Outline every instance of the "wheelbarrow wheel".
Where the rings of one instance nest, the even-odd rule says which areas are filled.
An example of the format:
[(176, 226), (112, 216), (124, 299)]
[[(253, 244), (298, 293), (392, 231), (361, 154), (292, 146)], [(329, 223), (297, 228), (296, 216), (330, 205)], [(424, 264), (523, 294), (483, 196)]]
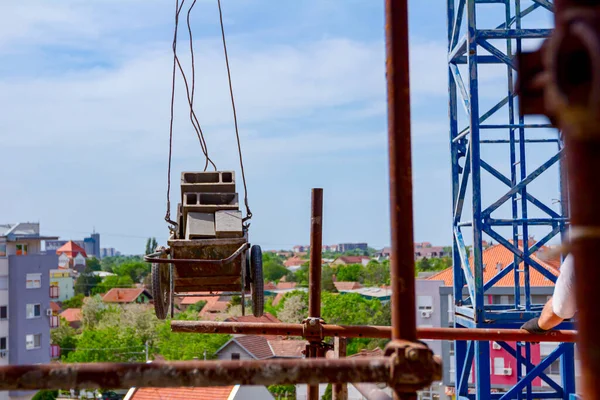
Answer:
[(255, 317), (262, 317), (264, 310), (264, 287), (262, 257), (262, 252), (260, 246), (253, 245), (250, 252), (251, 280), (252, 310)]
[(164, 264), (152, 263), (152, 291), (155, 313), (159, 320), (164, 320), (169, 313), (170, 307), (170, 297), (171, 299), (169, 264)]

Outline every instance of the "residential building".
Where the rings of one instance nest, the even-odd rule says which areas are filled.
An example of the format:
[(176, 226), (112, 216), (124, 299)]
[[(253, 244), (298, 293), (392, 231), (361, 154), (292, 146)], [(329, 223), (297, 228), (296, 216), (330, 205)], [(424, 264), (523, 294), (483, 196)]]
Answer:
[(309, 252), (310, 248), (310, 246), (296, 245), (292, 249), (294, 253), (304, 253)]
[(259, 360), (270, 359), (293, 358), (299, 359), (304, 358), (303, 352), (308, 342), (304, 340), (284, 339), (279, 338), (275, 339), (262, 336), (244, 335), (235, 336), (218, 349), (215, 354), (219, 360)]
[(265, 386), (248, 386), (237, 385), (233, 386), (213, 387), (189, 387), (167, 388), (131, 388), (123, 400), (145, 400), (168, 399), (173, 400), (177, 399), (186, 400), (272, 400), (274, 398)]
[[(46, 240), (44, 248), (46, 253), (54, 253), (60, 248), (69, 242), (69, 240)], [(72, 240), (75, 244), (83, 249), (84, 247), (84, 241), (82, 240)]]
[(391, 256), (392, 251), (391, 247), (385, 247), (380, 251), (375, 254), (375, 257), (380, 261), (385, 260), (389, 260)]
[(293, 272), (301, 268), (302, 265), (308, 262), (308, 260), (295, 256), (289, 258), (284, 261), (284, 266), (289, 270)]
[(346, 292), (362, 288), (362, 285), (358, 282), (338, 281), (334, 281), (334, 285), (338, 292)]
[(82, 312), (80, 308), (68, 308), (58, 315), (67, 322), (71, 327), (76, 329), (80, 328), (82, 319)]
[[(514, 357), (497, 343), (491, 341), (490, 346), (491, 361), (491, 379), (492, 389), (500, 393), (513, 386), (517, 380), (516, 363)], [(441, 313), (441, 327), (454, 327), (453, 314), (453, 272), (451, 267), (434, 275), (428, 279), (444, 282), (440, 289), (440, 309), (445, 311)], [(486, 283), (513, 261), (514, 254), (501, 245), (491, 245), (484, 250), (482, 255), (484, 265), (483, 278)], [(514, 277), (510, 274), (501, 279), (492, 287), (485, 292), (484, 304), (515, 304), (515, 298)], [(531, 304), (543, 305), (551, 297), (554, 289), (552, 281), (548, 279), (534, 268), (530, 268)], [(454, 342), (448, 341), (442, 341), (442, 353), (443, 364), (450, 367), (444, 369), (443, 381), (446, 388), (446, 393), (452, 395), (454, 391), (455, 375)], [(532, 363), (536, 365), (556, 348), (557, 343), (531, 344), (531, 351)], [(558, 275), (559, 260), (542, 258), (540, 253), (548, 249), (543, 248), (531, 257), (554, 275)], [(560, 383), (560, 374), (559, 359), (546, 370), (546, 374), (555, 382)], [(545, 390), (548, 386), (546, 382), (536, 379), (532, 385), (534, 391)], [(521, 287), (521, 304), (525, 304), (524, 288)], [(516, 349), (516, 342), (506, 342), (511, 348)], [(472, 371), (469, 383), (474, 383)], [(518, 269), (523, 269), (523, 262)], [(523, 281), (521, 276), (521, 285)]]
[(331, 266), (344, 265), (357, 264), (361, 264), (365, 266), (368, 264), (371, 259), (370, 257), (366, 256), (341, 256), (337, 258), (331, 263)]
[(50, 297), (55, 301), (61, 302), (69, 299), (74, 296), (74, 289), (75, 275), (74, 270), (70, 269), (59, 269), (50, 269), (50, 287), (51, 285)]
[(101, 248), (100, 251), (100, 258), (109, 257), (119, 256), (121, 253), (114, 248)]
[(106, 303), (112, 303), (129, 304), (133, 303), (140, 304), (148, 304), (152, 298), (152, 297), (148, 290), (141, 288), (112, 288), (102, 297), (102, 301)]
[(449, 256), (451, 256), (451, 249), (440, 246), (433, 246), (428, 242), (422, 242), (420, 243), (415, 243), (414, 246), (415, 260), (419, 260), (423, 258), (439, 258)]
[[(41, 249), (43, 240), (54, 240), (58, 238), (41, 236), (39, 223), (17, 223), (19, 224), (0, 225), (0, 366), (45, 363), (50, 362), (50, 333), (51, 323), (55, 322), (50, 305), (50, 270), (58, 267), (58, 257), (54, 254), (44, 254)], [(0, 392), (0, 400), (30, 399), (35, 392), (23, 391), (12, 391), (8, 392)]]
[(337, 251), (342, 253), (355, 250), (368, 251), (368, 244), (366, 243), (342, 243), (337, 245)]
[(72, 241), (68, 241), (62, 246), (56, 250), (56, 253), (59, 257), (59, 268), (72, 269), (80, 273), (84, 271), (86, 264), (87, 254), (85, 250)]

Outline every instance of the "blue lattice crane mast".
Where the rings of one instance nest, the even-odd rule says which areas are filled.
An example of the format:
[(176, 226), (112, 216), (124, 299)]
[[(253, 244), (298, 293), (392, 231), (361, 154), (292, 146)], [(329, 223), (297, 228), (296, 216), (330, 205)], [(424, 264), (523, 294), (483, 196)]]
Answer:
[[(530, 0), (527, 6), (520, 0), (448, 0), (449, 108), (453, 195), (453, 272), (455, 309), (454, 322), (456, 327), (481, 328), (518, 328), (526, 321), (540, 314), (543, 304), (532, 304), (530, 273), (540, 274), (550, 282), (556, 282), (556, 274), (549, 270), (534, 255), (553, 239), (564, 236), (568, 222), (568, 201), (562, 180), (563, 143), (550, 124), (526, 121), (518, 111), (518, 98), (515, 92), (516, 56), (527, 42), (538, 41), (549, 36), (552, 30), (524, 28), (523, 22), (536, 24), (538, 13), (555, 11), (553, 3), (547, 0)], [(456, 398), (500, 399), (567, 398), (575, 391), (574, 362), (574, 346), (563, 342), (537, 365), (532, 362), (532, 343), (518, 343), (513, 347), (505, 342), (496, 342), (514, 359), (516, 384), (502, 393), (492, 393), (491, 375), (490, 342), (478, 341), (456, 341), (455, 346)], [(483, 240), (485, 235), (513, 253), (512, 262), (496, 272), (491, 279), (484, 280)], [(535, 196), (531, 187), (549, 169), (559, 169), (556, 175), (558, 206)], [(514, 283), (514, 301), (510, 304), (486, 304), (486, 293), (502, 279), (512, 279)], [(504, 87), (482, 98), (479, 76), (490, 70), (502, 71), (505, 81)], [(558, 358), (561, 366), (561, 382), (557, 383), (543, 372)], [(552, 152), (538, 167), (530, 168), (529, 156), (547, 152), (550, 147)], [(502, 149), (507, 150), (501, 167), (491, 161)], [(534, 380), (543, 380), (546, 387), (542, 393), (533, 387)], [(493, 17), (499, 18), (493, 29), (484, 28), (479, 18), (489, 24)], [(545, 232), (537, 242), (531, 237), (532, 229)], [(491, 5), (504, 12), (494, 14), (483, 8)], [(469, 382), (474, 362), (474, 383)], [(500, 192), (502, 193), (489, 200), (491, 193)], [(495, 96), (494, 103), (486, 104), (491, 96)], [(470, 235), (472, 247), (466, 246)]]

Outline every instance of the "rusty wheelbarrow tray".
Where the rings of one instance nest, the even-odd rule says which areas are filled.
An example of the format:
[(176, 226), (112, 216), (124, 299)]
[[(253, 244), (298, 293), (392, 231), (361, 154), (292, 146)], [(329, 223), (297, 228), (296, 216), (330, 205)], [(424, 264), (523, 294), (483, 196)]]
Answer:
[(262, 316), (264, 307), (264, 288), (262, 270), (262, 252), (258, 245), (251, 246), (246, 235), (241, 238), (215, 239), (172, 239), (168, 241), (169, 248), (160, 248), (157, 252), (144, 257), (145, 261), (152, 263), (152, 291), (156, 315), (160, 319), (166, 319), (168, 312), (173, 318), (174, 310), (174, 297), (183, 297), (190, 292), (226, 293), (230, 295), (239, 294), (242, 298), (242, 314), (245, 308), (245, 294), (249, 289), (252, 294), (252, 307), (254, 316)]

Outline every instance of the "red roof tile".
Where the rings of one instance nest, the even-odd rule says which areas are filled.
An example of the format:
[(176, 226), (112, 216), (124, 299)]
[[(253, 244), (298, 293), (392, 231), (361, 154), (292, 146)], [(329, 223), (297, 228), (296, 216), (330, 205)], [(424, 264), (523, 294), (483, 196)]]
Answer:
[(234, 386), (226, 386), (222, 387), (185, 387), (179, 388), (142, 388), (136, 389), (130, 400), (155, 400), (159, 399), (170, 400), (227, 400), (234, 388)]
[[(482, 254), (484, 266), (484, 282), (489, 282), (498, 272), (498, 267), (504, 268), (512, 262), (514, 257), (512, 252), (500, 244), (496, 244), (485, 249)], [(530, 271), (530, 286), (553, 286), (555, 284), (531, 266)], [(444, 281), (445, 286), (453, 286), (453, 272), (452, 268), (448, 268), (432, 276), (427, 278), (427, 280), (440, 280)], [(553, 266), (558, 263), (553, 259), (545, 261), (539, 257), (540, 254), (531, 255), (532, 258), (554, 275), (558, 277), (559, 271)], [(494, 286), (498, 286), (511, 287), (515, 286), (514, 274), (511, 272), (498, 281)], [(520, 286), (524, 286), (524, 279), (523, 274), (520, 274)], [(471, 256), (469, 262), (473, 272), (473, 260)], [(519, 269), (523, 269), (523, 261), (519, 265)], [(520, 248), (522, 248), (522, 242), (520, 242)]]
[(285, 293), (278, 293), (273, 300), (272, 303), (273, 306), (277, 306), (281, 300), (282, 300), (285, 295)]
[(267, 339), (261, 336), (256, 336), (248, 335), (246, 336), (240, 336), (236, 337), (232, 340), (236, 342), (245, 349), (257, 359), (265, 359), (273, 357), (273, 353)]
[(334, 282), (334, 285), (338, 291), (345, 291), (357, 289), (361, 288), (363, 286), (358, 282), (339, 281), (335, 281), (337, 282)]
[(222, 300), (220, 294), (215, 296), (208, 297), (202, 298), (207, 302), (198, 315), (203, 316), (210, 313), (217, 313), (226, 311), (229, 305), (229, 300)]
[(81, 321), (82, 317), (81, 309), (79, 308), (69, 308), (60, 313), (60, 317), (64, 318), (68, 323)]
[(57, 255), (59, 255), (63, 254), (63, 253), (72, 258), (77, 256), (77, 254), (81, 254), (85, 257), (87, 258), (87, 254), (86, 254), (85, 250), (72, 241), (68, 241), (68, 242), (55, 251)]
[(307, 260), (305, 260), (299, 257), (295, 256), (290, 258), (289, 258), (284, 262), (284, 266), (290, 268), (288, 267), (300, 266), (303, 264), (307, 262)]
[(50, 301), (50, 308), (51, 308), (53, 312), (58, 313), (56, 312), (60, 312), (61, 308), (56, 302)]
[(362, 264), (363, 260), (370, 260), (370, 257), (366, 256), (341, 256), (334, 260), (334, 263), (343, 264)]
[(274, 290), (276, 289), (276, 285), (272, 282), (267, 282), (269, 283), (264, 284), (264, 290)]
[[(203, 300), (206, 301), (209, 296), (203, 297), (205, 296), (200, 297), (194, 296), (190, 296), (188, 297), (183, 297), (180, 303), (182, 305), (192, 305), (197, 303), (198, 302)], [(193, 295), (191, 294), (198, 295), (209, 295), (212, 293), (210, 292), (190, 292), (186, 294), (188, 294)], [(218, 293), (216, 294), (213, 293), (213, 295), (218, 297), (219, 295)]]
[(277, 289), (280, 290), (294, 289), (296, 287), (297, 283), (295, 282), (279, 282), (277, 285)]
[(103, 302), (118, 303), (130, 303), (135, 302), (135, 300), (144, 292), (150, 299), (151, 297), (150, 293), (146, 290), (142, 288), (113, 288), (108, 291), (102, 298)]
[(268, 342), (271, 348), (273, 353), (276, 358), (303, 358), (304, 356), (302, 352), (304, 351), (308, 342), (304, 340), (280, 339), (269, 339)]

